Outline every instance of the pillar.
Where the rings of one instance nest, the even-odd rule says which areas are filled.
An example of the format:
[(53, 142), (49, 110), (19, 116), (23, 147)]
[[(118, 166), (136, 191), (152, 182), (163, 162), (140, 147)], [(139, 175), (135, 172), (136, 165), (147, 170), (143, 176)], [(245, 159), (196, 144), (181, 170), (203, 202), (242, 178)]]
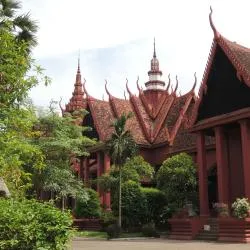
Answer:
[(213, 130), (215, 131), (216, 151), (217, 172), (218, 190), (218, 194), (219, 202), (222, 203), (229, 204), (229, 171), (228, 160), (227, 147), (227, 143), (224, 131), (222, 127), (217, 127)]
[(249, 199), (250, 201), (250, 142), (249, 129), (249, 125), (248, 120), (242, 120), (241, 122), (240, 120), (241, 137), (242, 153), (243, 171), (244, 177), (244, 181), (245, 197)]
[[(97, 178), (101, 176), (103, 172), (103, 168), (102, 153), (100, 150), (98, 153), (97, 151)], [(104, 201), (103, 196), (102, 191), (101, 191), (99, 186), (97, 182), (97, 191), (99, 195), (101, 204), (103, 205), (103, 199)]]
[(199, 192), (200, 212), (200, 216), (209, 216), (208, 194), (207, 174), (206, 159), (205, 139), (204, 133), (203, 131), (199, 131), (197, 135), (197, 162), (198, 166), (199, 186)]
[[(111, 208), (111, 197), (110, 192), (105, 192), (104, 197), (104, 204), (106, 208), (106, 210), (110, 210)], [(108, 173), (110, 170), (110, 157), (106, 154), (104, 154), (104, 173)]]

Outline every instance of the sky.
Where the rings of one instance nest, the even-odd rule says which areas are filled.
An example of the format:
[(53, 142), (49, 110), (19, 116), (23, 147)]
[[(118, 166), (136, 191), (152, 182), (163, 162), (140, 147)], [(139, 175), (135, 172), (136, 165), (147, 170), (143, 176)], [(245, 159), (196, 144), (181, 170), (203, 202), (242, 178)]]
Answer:
[(163, 74), (163, 80), (168, 81), (167, 75), (171, 75), (171, 83), (175, 86), (175, 76), (178, 75), (179, 83), (179, 90), (182, 95), (192, 88), (194, 81), (194, 72), (196, 72), (198, 80), (198, 90), (207, 61), (213, 37), (213, 33), (208, 20), (210, 4), (213, 9), (213, 21), (218, 31), (227, 38), (250, 48), (250, 36), (248, 31), (250, 20), (249, 10), (250, 6), (250, 0), (125, 0), (38, 0), (22, 0), (22, 12), (30, 12), (33, 19), (37, 20), (40, 28), (37, 35), (39, 45), (33, 50), (33, 56), (44, 69), (46, 74), (52, 78), (51, 86), (46, 87), (42, 84), (32, 89), (30, 95), (37, 106), (47, 106), (51, 99), (56, 100), (63, 99), (62, 103), (67, 103), (73, 92), (79, 52), (82, 78), (86, 78), (86, 87), (90, 95), (100, 99), (108, 99), (104, 87), (106, 78), (108, 84), (108, 88), (112, 95), (123, 98), (127, 77), (129, 87), (133, 93), (137, 94), (136, 81), (139, 75), (139, 84), (143, 87), (148, 78), (147, 73), (150, 68), (150, 63), (153, 53), (153, 39), (156, 38), (156, 51)]

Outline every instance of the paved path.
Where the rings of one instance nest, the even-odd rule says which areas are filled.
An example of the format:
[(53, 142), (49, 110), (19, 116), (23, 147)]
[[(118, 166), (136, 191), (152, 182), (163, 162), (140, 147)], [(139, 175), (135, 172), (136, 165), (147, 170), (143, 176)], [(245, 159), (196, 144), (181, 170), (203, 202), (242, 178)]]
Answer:
[(72, 244), (73, 246), (72, 250), (120, 250), (175, 250), (211, 250), (209, 249), (216, 250), (250, 250), (250, 244), (235, 244), (231, 243), (231, 244), (211, 242), (193, 241), (178, 241), (161, 239), (157, 239), (135, 240), (122, 240), (117, 241), (97, 240), (84, 240), (79, 238), (74, 240)]

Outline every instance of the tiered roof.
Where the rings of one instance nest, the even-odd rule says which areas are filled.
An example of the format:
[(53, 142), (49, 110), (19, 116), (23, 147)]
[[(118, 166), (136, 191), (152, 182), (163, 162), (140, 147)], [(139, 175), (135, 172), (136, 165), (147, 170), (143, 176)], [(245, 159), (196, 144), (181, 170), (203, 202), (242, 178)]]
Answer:
[[(189, 125), (190, 118), (194, 104), (196, 99), (194, 90), (196, 83), (196, 75), (195, 78), (195, 82), (192, 89), (184, 95), (177, 95), (178, 81), (176, 77), (176, 85), (173, 91), (169, 91), (171, 82), (169, 75), (169, 82), (167, 87), (163, 89), (147, 89), (143, 90), (139, 85), (137, 79), (138, 94), (136, 95), (131, 92), (128, 86), (128, 80), (126, 84), (126, 88), (130, 98), (128, 100), (115, 97), (109, 92), (106, 81), (105, 88), (109, 98), (107, 101), (97, 99), (89, 95), (86, 89), (85, 82), (80, 84), (80, 71), (78, 67), (74, 93), (66, 107), (65, 111), (70, 112), (82, 108), (90, 110), (90, 112), (93, 118), (95, 128), (99, 136), (100, 140), (105, 141), (109, 139), (112, 133), (112, 127), (110, 126), (114, 120), (119, 117), (122, 113), (127, 113), (131, 112), (134, 114), (131, 119), (129, 119), (126, 126), (131, 132), (137, 144), (145, 147), (158, 146), (166, 144), (173, 146), (177, 135), (180, 131), (185, 130)], [(153, 60), (158, 62), (154, 51), (154, 55)], [(165, 87), (165, 83), (162, 80), (161, 85)], [(156, 65), (151, 63), (151, 68)], [(158, 67), (156, 71), (160, 71)]]
[(199, 90), (198, 99), (195, 105), (191, 123), (194, 125), (197, 123), (198, 111), (204, 96), (206, 95), (207, 91), (208, 78), (212, 68), (212, 65), (216, 55), (217, 48), (220, 47), (236, 70), (238, 79), (244, 84), (250, 87), (250, 49), (238, 44), (235, 42), (230, 41), (219, 33), (216, 28), (213, 22), (212, 17), (213, 10), (210, 6), (210, 13), (209, 17), (210, 25), (214, 33), (214, 36), (207, 63), (206, 66), (201, 85)]

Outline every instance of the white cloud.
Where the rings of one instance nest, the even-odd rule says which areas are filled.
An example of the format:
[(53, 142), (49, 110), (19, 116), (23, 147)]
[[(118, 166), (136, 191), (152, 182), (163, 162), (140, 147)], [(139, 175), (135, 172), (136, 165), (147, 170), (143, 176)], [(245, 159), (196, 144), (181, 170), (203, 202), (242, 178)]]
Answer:
[[(72, 92), (76, 68), (77, 52), (80, 47), (82, 61), (81, 65), (83, 74), (86, 78), (89, 92), (101, 99), (104, 92), (104, 79), (109, 78), (111, 92), (122, 97), (126, 76), (130, 80), (129, 84), (132, 90), (136, 90), (135, 81), (138, 74), (141, 79), (141, 84), (147, 80), (147, 72), (152, 54), (152, 45), (153, 37), (156, 36), (158, 58), (166, 79), (169, 72), (173, 76), (178, 73), (180, 81), (180, 87), (184, 93), (193, 85), (193, 72), (197, 71), (198, 79), (201, 80), (213, 36), (208, 20), (209, 6), (212, 5), (214, 10), (213, 18), (216, 26), (221, 33), (230, 40), (234, 40), (250, 48), (250, 39), (247, 29), (250, 22), (249, 10), (250, 0), (188, 0), (177, 0), (173, 1), (167, 0), (129, 0), (125, 1), (109, 0), (73, 0), (69, 1), (63, 0), (25, 0), (23, 6), (25, 11), (30, 11), (33, 18), (39, 20), (40, 28), (38, 35), (39, 45), (34, 52), (34, 56), (38, 58), (53, 79), (52, 87), (34, 89), (31, 94), (37, 103), (43, 104), (53, 97), (57, 100), (60, 95), (68, 99)], [(105, 51), (112, 54), (111, 59)]]

